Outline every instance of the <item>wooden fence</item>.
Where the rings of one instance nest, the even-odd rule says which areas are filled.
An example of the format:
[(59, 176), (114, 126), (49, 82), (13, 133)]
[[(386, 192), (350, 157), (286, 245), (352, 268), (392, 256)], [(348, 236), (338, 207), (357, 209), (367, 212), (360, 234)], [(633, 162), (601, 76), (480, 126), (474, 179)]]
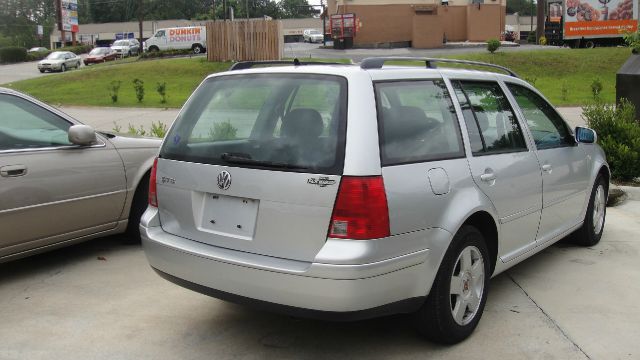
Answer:
[(207, 23), (207, 56), (209, 61), (241, 61), (264, 60), (278, 60), (282, 59), (284, 50), (284, 41), (281, 21), (273, 20), (235, 20), (233, 21), (211, 21)]

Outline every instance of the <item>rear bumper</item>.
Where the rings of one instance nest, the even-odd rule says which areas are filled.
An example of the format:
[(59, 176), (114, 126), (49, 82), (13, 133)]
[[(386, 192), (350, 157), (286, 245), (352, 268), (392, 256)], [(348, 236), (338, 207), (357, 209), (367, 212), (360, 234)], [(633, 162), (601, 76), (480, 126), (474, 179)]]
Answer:
[[(424, 300), (435, 276), (429, 250), (425, 249), (386, 259), (362, 264), (349, 264), (345, 257), (337, 258), (334, 264), (328, 263), (327, 255), (332, 251), (321, 251), (318, 257), (322, 262), (302, 262), (246, 253), (203, 244), (167, 233), (157, 224), (157, 210), (151, 209), (144, 214), (140, 229), (145, 252), (150, 264), (162, 277), (187, 288), (228, 301), (253, 305), (273, 311), (287, 313), (299, 316), (340, 320), (353, 320), (390, 314), (415, 311)], [(423, 237), (431, 230), (424, 230), (406, 236)], [(449, 234), (442, 230), (434, 230), (442, 236)], [(396, 238), (396, 242), (408, 239)], [(366, 255), (369, 259), (373, 259), (370, 253)]]

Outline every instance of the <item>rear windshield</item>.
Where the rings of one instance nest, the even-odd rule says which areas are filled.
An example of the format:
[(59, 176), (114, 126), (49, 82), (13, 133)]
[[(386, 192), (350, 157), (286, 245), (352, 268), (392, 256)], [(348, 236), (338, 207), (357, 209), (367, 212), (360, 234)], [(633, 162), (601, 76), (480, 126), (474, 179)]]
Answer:
[(346, 121), (346, 79), (337, 76), (289, 74), (250, 74), (215, 77), (205, 81), (187, 103), (168, 134), (160, 153), (161, 157), (177, 160), (211, 164), (290, 171), (332, 174), (341, 174), (343, 168)]

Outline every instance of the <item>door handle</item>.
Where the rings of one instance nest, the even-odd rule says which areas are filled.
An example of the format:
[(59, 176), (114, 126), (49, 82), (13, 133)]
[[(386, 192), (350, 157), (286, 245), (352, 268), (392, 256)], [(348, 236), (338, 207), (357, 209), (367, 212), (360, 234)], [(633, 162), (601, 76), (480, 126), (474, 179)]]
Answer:
[(552, 166), (550, 164), (546, 164), (542, 166), (542, 170), (547, 173), (551, 173), (552, 171)]
[(489, 182), (493, 181), (496, 179), (496, 175), (492, 172), (488, 172), (490, 173), (485, 173), (479, 176), (482, 181)]
[(27, 167), (24, 165), (10, 165), (6, 166), (0, 167), (0, 176), (5, 177), (16, 177), (25, 175), (27, 172)]

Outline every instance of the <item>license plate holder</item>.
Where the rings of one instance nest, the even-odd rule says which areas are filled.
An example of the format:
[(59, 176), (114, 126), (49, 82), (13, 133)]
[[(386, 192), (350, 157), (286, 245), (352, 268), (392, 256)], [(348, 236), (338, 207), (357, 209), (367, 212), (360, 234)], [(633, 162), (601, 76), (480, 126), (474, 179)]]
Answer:
[(221, 235), (234, 237), (245, 240), (252, 240), (254, 235), (259, 205), (259, 200), (211, 193), (206, 193), (203, 206), (201, 226), (203, 230)]

